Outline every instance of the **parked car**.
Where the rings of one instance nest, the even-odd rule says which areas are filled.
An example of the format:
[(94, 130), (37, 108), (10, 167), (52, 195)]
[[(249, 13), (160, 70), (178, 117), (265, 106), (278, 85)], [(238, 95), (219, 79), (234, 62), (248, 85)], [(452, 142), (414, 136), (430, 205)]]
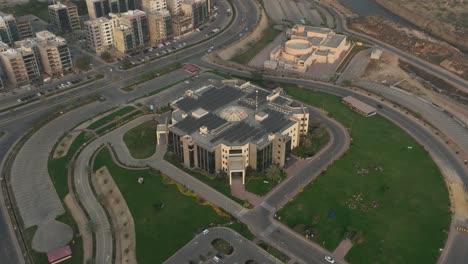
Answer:
[(327, 262), (332, 263), (336, 262), (334, 260), (334, 259), (329, 256), (325, 256), (324, 258)]

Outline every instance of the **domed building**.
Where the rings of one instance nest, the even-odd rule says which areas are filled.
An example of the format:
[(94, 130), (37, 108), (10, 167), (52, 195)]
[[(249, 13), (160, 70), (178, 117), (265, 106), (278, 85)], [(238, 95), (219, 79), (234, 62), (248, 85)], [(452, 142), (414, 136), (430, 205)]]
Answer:
[(183, 97), (178, 99), (171, 104), (173, 110), (171, 124), (160, 132), (167, 131), (166, 138), (168, 145), (168, 149), (174, 152), (185, 167), (203, 170), (210, 174), (225, 173), (229, 176), (229, 184), (236, 180), (245, 183), (245, 172), (248, 167), (261, 171), (267, 168), (273, 163), (283, 167), (292, 149), (299, 145), (300, 137), (308, 132), (309, 116), (308, 109), (283, 96), (281, 88), (269, 91), (249, 83), (226, 82), (211, 83), (196, 90), (188, 90)]

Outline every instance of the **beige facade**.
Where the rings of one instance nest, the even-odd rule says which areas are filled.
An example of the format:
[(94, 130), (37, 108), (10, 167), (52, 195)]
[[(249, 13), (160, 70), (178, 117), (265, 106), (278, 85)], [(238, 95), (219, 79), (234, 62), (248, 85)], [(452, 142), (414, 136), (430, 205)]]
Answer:
[(282, 89), (277, 89), (271, 92), (248, 83), (240, 85), (226, 83), (218, 86), (209, 85), (194, 91), (189, 91), (184, 97), (177, 100), (172, 104), (173, 109), (172, 122), (168, 129), (168, 137), (170, 149), (177, 155), (185, 167), (201, 169), (211, 174), (218, 173), (227, 173), (230, 185), (236, 177), (244, 184), (247, 168), (263, 171), (272, 164), (284, 166), (291, 151), (300, 144), (301, 135), (307, 134), (309, 119), (308, 109), (283, 96)]
[(179, 15), (177, 16), (172, 18), (172, 34), (176, 37), (187, 33), (193, 30), (192, 17)]
[(181, 12), (181, 6), (182, 0), (167, 0), (167, 8), (170, 12), (172, 16), (175, 16), (180, 14)]
[(147, 13), (155, 11), (163, 11), (167, 10), (167, 5), (166, 0), (142, 0), (142, 7), (143, 11), (147, 12)]
[(0, 52), (0, 58), (2, 65), (3, 70), (6, 74), (10, 83), (14, 86), (17, 87), (28, 85), (34, 80), (38, 79), (40, 75), (38, 64), (35, 52), (32, 47), (21, 47), (15, 49), (13, 48), (3, 49), (4, 51)]
[(264, 64), (264, 68), (275, 69), (283, 69), (305, 73), (312, 65), (318, 63), (332, 64), (338, 61), (343, 53), (349, 50), (350, 44), (346, 39), (345, 35), (336, 34), (331, 29), (308, 26), (300, 25), (295, 25), (292, 29), (288, 30), (287, 35), (289, 39), (283, 44), (276, 47), (270, 54), (270, 58)]
[(114, 36), (112, 23), (109, 19), (105, 18), (98, 18), (87, 21), (84, 23), (86, 32), (86, 38), (88, 47), (92, 50), (97, 54), (101, 54), (103, 52), (114, 46)]
[[(148, 24), (148, 18), (145, 11), (138, 10), (131, 10), (125, 13), (117, 14), (111, 14), (111, 18), (113, 27), (114, 40), (114, 44), (117, 50), (122, 53), (127, 53), (139, 49), (143, 48), (148, 45), (150, 40)], [(138, 26), (134, 27), (134, 23)]]
[(154, 46), (164, 41), (172, 35), (172, 31), (171, 18), (169, 11), (166, 10), (162, 11), (153, 11), (148, 14), (148, 23), (150, 39), (150, 46)]
[(37, 44), (37, 48), (40, 59), (42, 66), (43, 72), (51, 76), (63, 75), (65, 71), (68, 71), (72, 69), (72, 62), (70, 53), (65, 39), (61, 37), (56, 36), (48, 31), (42, 31), (36, 33)]

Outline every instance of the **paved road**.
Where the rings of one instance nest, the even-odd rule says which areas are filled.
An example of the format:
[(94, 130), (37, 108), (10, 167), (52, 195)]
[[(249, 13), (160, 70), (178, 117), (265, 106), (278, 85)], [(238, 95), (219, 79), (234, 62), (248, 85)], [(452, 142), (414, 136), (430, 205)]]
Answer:
[(282, 262), (270, 255), (265, 251), (233, 230), (225, 227), (215, 227), (207, 229), (210, 231), (206, 234), (201, 233), (183, 247), (167, 260), (163, 263), (168, 264), (178, 264), (189, 263), (190, 260), (198, 260), (200, 255), (208, 256), (208, 252), (214, 252), (216, 255), (216, 249), (210, 244), (213, 240), (221, 238), (227, 241), (233, 246), (234, 250), (231, 255), (223, 257), (220, 263), (234, 263), (243, 264), (250, 260), (254, 260), (257, 263), (266, 263), (264, 264), (275, 263), (280, 264)]

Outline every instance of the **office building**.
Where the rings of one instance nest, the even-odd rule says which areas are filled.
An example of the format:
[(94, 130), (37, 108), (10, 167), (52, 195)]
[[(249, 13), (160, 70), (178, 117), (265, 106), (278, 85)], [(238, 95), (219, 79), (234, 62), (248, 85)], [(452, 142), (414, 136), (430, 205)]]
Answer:
[(150, 36), (149, 38), (148, 18), (145, 12), (138, 10), (131, 10), (125, 13), (117, 14), (111, 14), (111, 17), (113, 26), (114, 44), (116, 48), (119, 52), (126, 53), (143, 48), (149, 44)]
[(264, 67), (270, 69), (282, 69), (304, 73), (314, 64), (322, 63), (323, 64), (332, 64), (339, 61), (343, 54), (350, 49), (350, 44), (346, 39), (345, 35), (336, 34), (332, 29), (300, 25), (295, 25), (293, 28), (287, 31), (288, 40), (283, 44), (276, 47), (270, 54), (270, 59), (264, 62)]
[(230, 185), (235, 178), (245, 184), (246, 168), (262, 171), (274, 164), (283, 167), (293, 148), (298, 147), (302, 135), (307, 135), (309, 120), (309, 113), (307, 108), (283, 96), (281, 88), (269, 91), (248, 83), (237, 83), (225, 82), (223, 83), (210, 83), (196, 90), (188, 90), (183, 97), (178, 99), (171, 104), (173, 110), (171, 123), (167, 128), (167, 135), (168, 149), (174, 153), (185, 167), (202, 170), (210, 174), (224, 173), (228, 175)]
[(150, 46), (154, 46), (161, 43), (167, 39), (172, 36), (172, 31), (171, 16), (168, 10), (162, 11), (153, 11), (148, 14), (148, 21), (150, 40)]
[(126, 12), (130, 10), (136, 10), (135, 0), (86, 0), (86, 3), (90, 19), (93, 19), (101, 17), (107, 17), (111, 13), (116, 14)]
[(50, 28), (53, 32), (60, 33), (68, 33), (81, 29), (79, 16), (77, 6), (72, 3), (63, 4), (60, 2), (56, 3), (48, 7), (49, 13), (49, 20)]
[(25, 47), (14, 48), (10, 48), (0, 52), (0, 58), (2, 65), (2, 67), (7, 76), (8, 80), (13, 86), (18, 87), (28, 85), (32, 82), (38, 79), (40, 75), (39, 67), (34, 48), (25, 46)]
[(185, 16), (192, 17), (192, 22), (193, 28), (197, 28), (207, 21), (209, 17), (208, 8), (206, 0), (184, 0), (181, 4), (181, 8), (182, 12)]
[(84, 25), (86, 33), (86, 39), (88, 47), (92, 50), (97, 54), (100, 54), (105, 51), (114, 46), (114, 37), (113, 32), (112, 21), (106, 18), (100, 17), (102, 18), (93, 19), (85, 22)]
[(142, 10), (148, 13), (150, 12), (157, 11), (162, 11), (167, 10), (167, 5), (166, 0), (142, 0)]
[(1, 41), (7, 44), (12, 44), (16, 41), (20, 40), (20, 36), (18, 31), (17, 24), (16, 20), (13, 15), (7, 14), (0, 12), (0, 41)]

